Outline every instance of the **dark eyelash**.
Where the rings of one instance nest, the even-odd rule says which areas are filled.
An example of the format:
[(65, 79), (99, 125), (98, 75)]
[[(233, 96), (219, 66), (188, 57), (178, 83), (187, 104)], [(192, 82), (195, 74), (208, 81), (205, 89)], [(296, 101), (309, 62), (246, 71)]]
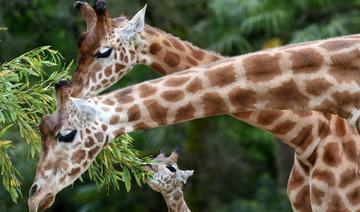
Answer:
[(109, 57), (112, 51), (112, 48), (109, 49), (105, 52), (104, 53), (100, 53), (100, 51), (96, 52), (95, 57), (98, 58), (105, 58)]
[(59, 133), (57, 137), (58, 137), (59, 142), (63, 142), (68, 143), (73, 141), (77, 132), (77, 130), (74, 130), (69, 133), (70, 134), (64, 135), (64, 136)]

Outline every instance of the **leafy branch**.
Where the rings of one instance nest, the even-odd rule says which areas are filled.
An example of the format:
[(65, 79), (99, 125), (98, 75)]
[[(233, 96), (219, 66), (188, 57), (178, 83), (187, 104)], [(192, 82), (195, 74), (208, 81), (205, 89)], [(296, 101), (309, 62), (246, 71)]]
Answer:
[[(60, 80), (69, 78), (69, 71), (72, 63), (58, 70), (63, 58), (59, 52), (51, 49), (48, 45), (28, 52), (8, 62), (0, 64), (0, 167), (3, 186), (10, 194), (13, 201), (16, 202), (21, 195), (21, 183), (19, 179), (21, 175), (12, 164), (10, 155), (11, 149), (17, 147), (10, 141), (3, 139), (8, 133), (8, 129), (14, 130), (18, 129), (21, 136), (29, 144), (30, 156), (33, 158), (39, 155), (41, 148), (41, 141), (39, 132), (37, 128), (43, 115), (52, 112), (55, 108), (55, 92), (52, 85)], [(111, 188), (120, 189), (119, 182), (123, 182), (127, 191), (131, 190), (131, 185), (132, 175), (139, 187), (147, 174), (142, 168), (144, 163), (150, 162), (150, 158), (139, 158), (139, 152), (132, 147), (132, 138), (126, 135), (109, 144), (103, 151), (91, 167), (88, 172), (91, 179), (96, 183), (99, 188), (105, 187), (108, 191)]]

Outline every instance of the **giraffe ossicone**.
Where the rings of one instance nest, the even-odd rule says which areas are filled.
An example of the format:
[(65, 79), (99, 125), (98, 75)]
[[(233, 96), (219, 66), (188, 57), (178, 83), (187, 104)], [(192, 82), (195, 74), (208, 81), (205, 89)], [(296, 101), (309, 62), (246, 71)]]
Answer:
[(154, 164), (150, 164), (146, 165), (144, 169), (149, 171), (153, 174), (152, 178), (148, 179), (147, 182), (151, 189), (162, 194), (168, 208), (168, 211), (175, 212), (185, 212), (190, 211), (185, 201), (183, 194), (182, 188), (186, 183), (188, 178), (193, 175), (194, 171), (192, 170), (180, 170), (177, 163), (178, 159), (178, 151), (173, 151), (169, 157), (166, 157), (164, 153), (160, 153), (154, 160)]

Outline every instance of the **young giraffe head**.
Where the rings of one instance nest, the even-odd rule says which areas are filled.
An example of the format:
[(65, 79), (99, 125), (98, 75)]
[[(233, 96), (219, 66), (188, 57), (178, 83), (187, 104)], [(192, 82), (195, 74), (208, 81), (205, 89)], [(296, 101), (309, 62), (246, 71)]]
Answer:
[(155, 164), (145, 166), (145, 169), (153, 173), (153, 177), (147, 180), (147, 184), (151, 187), (151, 189), (162, 194), (163, 197), (166, 202), (169, 211), (190, 211), (184, 199), (183, 194), (182, 188), (184, 184), (186, 184), (188, 177), (192, 176), (194, 171), (190, 171), (188, 170), (184, 171), (179, 169), (177, 163), (178, 155), (177, 151), (173, 151), (169, 157), (167, 157), (161, 152), (154, 160)]
[(173, 151), (169, 157), (165, 157), (164, 153), (160, 153), (154, 160), (155, 164), (148, 165), (144, 168), (148, 170), (153, 173), (153, 178), (148, 180), (147, 183), (154, 191), (159, 192), (163, 194), (167, 194), (176, 195), (177, 191), (182, 189), (183, 185), (187, 183), (187, 178), (193, 175), (193, 171), (186, 170), (186, 171), (179, 169), (177, 164), (178, 156), (178, 151)]
[(81, 97), (94, 95), (101, 91), (105, 88), (110, 86), (124, 75), (137, 63), (139, 55), (143, 46), (143, 38), (140, 33), (144, 30), (144, 19), (146, 6), (141, 10), (129, 21), (124, 17), (119, 17), (113, 19), (109, 18), (104, 0), (96, 0), (92, 9), (85, 1), (76, 1), (75, 7), (80, 10), (87, 24), (87, 30), (80, 35), (78, 42), (79, 53), (77, 65), (71, 84), (71, 96)]
[(109, 138), (108, 127), (103, 124), (103, 118), (96, 108), (90, 106), (82, 100), (71, 98), (69, 94), (69, 86), (66, 81), (62, 81), (56, 86), (57, 98), (57, 110), (52, 114), (43, 118), (40, 125), (40, 129), (42, 136), (43, 152), (36, 171), (34, 182), (29, 192), (29, 211), (42, 211), (50, 207), (55, 200), (56, 194), (61, 190), (71, 184), (86, 170), (103, 147), (112, 138)]

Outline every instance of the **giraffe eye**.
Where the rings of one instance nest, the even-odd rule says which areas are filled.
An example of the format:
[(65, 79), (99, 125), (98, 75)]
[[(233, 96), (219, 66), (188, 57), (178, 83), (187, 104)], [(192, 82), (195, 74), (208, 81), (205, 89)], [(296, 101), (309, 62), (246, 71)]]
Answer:
[(102, 48), (98, 50), (95, 55), (96, 58), (105, 58), (109, 57), (112, 51), (112, 48)]
[(176, 172), (176, 169), (172, 166), (171, 165), (167, 165), (166, 168), (171, 172)]
[(62, 135), (60, 132), (57, 137), (58, 137), (59, 142), (63, 142), (68, 143), (73, 141), (77, 132), (77, 130), (73, 130), (71, 131), (67, 131), (65, 135)]

